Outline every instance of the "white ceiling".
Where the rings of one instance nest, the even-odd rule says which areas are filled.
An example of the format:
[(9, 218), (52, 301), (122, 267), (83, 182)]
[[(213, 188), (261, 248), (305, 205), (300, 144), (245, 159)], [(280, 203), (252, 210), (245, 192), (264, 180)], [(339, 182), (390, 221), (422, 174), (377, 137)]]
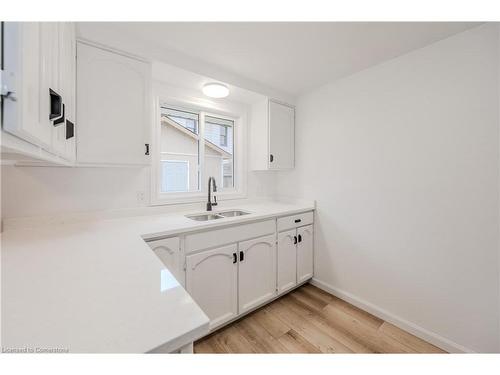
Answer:
[[(142, 50), (151, 50), (151, 55), (159, 57), (157, 49), (172, 60), (168, 62), (178, 66), (189, 59), (189, 65), (182, 68), (195, 70), (196, 66), (213, 67), (207, 72), (225, 71), (233, 77), (238, 77), (295, 96), (321, 85), (364, 69), (478, 25), (478, 23), (390, 23), (386, 22), (372, 23), (212, 23), (181, 23), (175, 22), (153, 23), (134, 23), (123, 22), (102, 24), (90, 23), (79, 24), (80, 35), (92, 34), (92, 28), (105, 29), (137, 45), (141, 45)], [(95, 39), (101, 33), (96, 31), (90, 39)]]

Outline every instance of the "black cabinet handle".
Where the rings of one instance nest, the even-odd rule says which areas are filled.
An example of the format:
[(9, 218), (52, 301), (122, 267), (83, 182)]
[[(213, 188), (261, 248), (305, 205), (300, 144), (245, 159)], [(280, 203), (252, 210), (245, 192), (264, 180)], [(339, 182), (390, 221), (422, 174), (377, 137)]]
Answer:
[(301, 219), (297, 219), (296, 218), (295, 223), (300, 223), (301, 221)]
[(237, 262), (237, 254), (235, 253), (233, 253), (233, 264)]
[(273, 154), (270, 154), (270, 162), (273, 162), (274, 158)]
[(240, 261), (241, 263), (244, 259), (244, 252), (242, 251), (240, 251)]
[(66, 140), (71, 138), (74, 137), (74, 123), (69, 120), (66, 120)]
[(150, 146), (149, 144), (145, 144), (145, 150), (146, 148), (145, 155), (150, 155)]
[(57, 126), (65, 122), (65, 105), (63, 102), (62, 107), (62, 113), (61, 117), (58, 118), (53, 121), (53, 126)]
[(297, 244), (297, 236), (294, 236), (294, 244)]
[(60, 117), (62, 113), (62, 99), (61, 95), (60, 95), (53, 90), (49, 88), (50, 104), (49, 120), (53, 120)]
[(298, 242), (302, 242), (302, 237), (299, 233), (298, 238)]

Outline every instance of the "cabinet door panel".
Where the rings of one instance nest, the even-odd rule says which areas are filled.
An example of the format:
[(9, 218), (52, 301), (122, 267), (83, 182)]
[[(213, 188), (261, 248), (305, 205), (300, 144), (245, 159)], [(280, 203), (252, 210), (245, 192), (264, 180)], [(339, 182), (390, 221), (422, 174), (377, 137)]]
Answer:
[(284, 292), (294, 287), (297, 283), (297, 250), (295, 242), (296, 242), (296, 230), (294, 229), (289, 231), (278, 233), (278, 247), (277, 252), (278, 256), (277, 263), (277, 277), (278, 293)]
[(52, 51), (50, 42), (53, 31), (52, 23), (30, 22), (25, 23), (15, 22), (6, 22), (4, 26), (4, 70), (12, 75), (10, 89), (15, 92), (16, 101), (4, 100), (3, 117), (3, 129), (20, 138), (49, 150), (51, 146), (52, 128), (48, 118), (49, 99), (48, 88), (51, 73), (50, 64), (50, 55)]
[(273, 101), (269, 101), (269, 153), (273, 156), (269, 163), (269, 169), (288, 169), (294, 167), (294, 108), (289, 106), (278, 103)]
[(185, 274), (183, 268), (180, 246), (180, 242), (179, 237), (174, 237), (148, 242), (148, 244), (156, 255), (168, 269), (173, 275), (181, 285), (185, 286)]
[(77, 59), (77, 106), (78, 110), (77, 155), (78, 162), (87, 163), (127, 165), (143, 165), (148, 163), (149, 158), (145, 154), (145, 143), (149, 143), (148, 136), (151, 125), (150, 120), (152, 109), (150, 98), (150, 87), (151, 73), (149, 64), (115, 53), (78, 42)]
[(251, 240), (238, 243), (239, 259), (239, 314), (243, 313), (261, 304), (275, 296), (276, 292), (276, 255), (275, 236), (271, 235)]
[(313, 224), (308, 226), (297, 228), (297, 234), (301, 240), (297, 245), (297, 282), (300, 283), (312, 277), (313, 275)]
[(206, 251), (192, 255), (186, 257), (186, 289), (201, 308), (210, 319), (210, 330), (236, 317), (238, 313), (237, 296), (237, 286), (238, 264), (234, 263), (234, 255), (237, 251), (237, 245), (233, 244), (228, 246)]

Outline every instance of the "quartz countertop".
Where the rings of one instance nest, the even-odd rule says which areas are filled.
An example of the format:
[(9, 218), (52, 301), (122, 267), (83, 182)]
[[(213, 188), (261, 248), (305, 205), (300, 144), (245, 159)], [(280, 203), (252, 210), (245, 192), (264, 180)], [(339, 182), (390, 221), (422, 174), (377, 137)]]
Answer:
[(8, 225), (1, 236), (2, 248), (2, 345), (4, 349), (53, 349), (72, 352), (126, 352), (141, 353), (150, 351), (160, 346), (167, 350), (174, 350), (195, 340), (208, 332), (208, 318), (184, 289), (149, 248), (145, 240), (296, 213), (314, 209), (314, 203), (282, 203), (274, 201), (225, 204), (217, 211), (235, 208), (250, 212), (249, 215), (199, 222), (186, 218), (185, 214), (195, 214), (201, 211), (188, 210), (163, 213), (145, 208), (139, 215), (99, 219), (97, 214), (87, 220), (46, 220), (41, 223), (26, 225)]

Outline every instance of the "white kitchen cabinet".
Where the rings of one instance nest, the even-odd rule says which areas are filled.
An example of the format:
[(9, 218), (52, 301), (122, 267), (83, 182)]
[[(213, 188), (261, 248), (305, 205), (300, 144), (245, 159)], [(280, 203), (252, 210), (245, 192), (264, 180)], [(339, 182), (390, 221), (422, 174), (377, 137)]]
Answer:
[[(75, 75), (68, 73), (75, 68), (75, 41), (74, 24), (54, 22), (5, 22), (4, 27), (4, 43), (2, 52), (4, 63), (2, 79), (7, 91), (12, 91), (10, 98), (4, 98), (3, 103), (2, 129), (6, 136), (2, 140), (2, 153), (7, 153), (9, 159), (20, 160), (43, 160), (64, 164), (71, 160), (74, 153), (74, 140), (66, 140), (66, 118), (62, 118), (62, 102), (70, 111), (74, 111), (74, 95)], [(60, 97), (60, 101), (51, 101), (50, 91), (57, 93), (53, 97)]]
[(306, 212), (279, 218), (277, 219), (278, 241), (278, 245), (277, 252), (278, 256), (277, 263), (277, 283), (278, 293), (281, 294), (313, 277), (313, 212)]
[(151, 98), (151, 67), (149, 63), (124, 55), (81, 42), (77, 43), (77, 121), (78, 125), (77, 148), (77, 160), (79, 164), (114, 165), (148, 165), (150, 161), (149, 152), (152, 105)]
[(253, 105), (252, 109), (250, 130), (251, 168), (254, 170), (281, 170), (294, 168), (295, 149), (294, 145), (295, 141), (295, 107), (270, 99), (266, 99)]
[(277, 288), (279, 294), (283, 293), (297, 285), (297, 232), (295, 228), (278, 234), (277, 257)]
[(58, 31), (58, 39), (54, 43), (54, 47), (57, 51), (52, 54), (57, 57), (57, 63), (53, 63), (52, 66), (58, 69), (51, 73), (53, 82), (51, 86), (57, 93), (61, 95), (63, 104), (63, 112), (64, 116), (58, 121), (53, 122), (52, 138), (52, 147), (54, 152), (58, 155), (70, 161), (75, 161), (75, 144), (74, 127), (75, 122), (76, 70), (76, 45), (74, 25), (70, 23), (60, 23), (57, 25)]
[(239, 257), (238, 282), (239, 288), (239, 313), (242, 314), (260, 305), (273, 297), (276, 293), (276, 255), (275, 236), (272, 235), (238, 243)]
[[(187, 290), (211, 320), (210, 329), (213, 330), (259, 307), (305, 282), (313, 276), (313, 211), (307, 211), (276, 218), (268, 218), (238, 225), (229, 225), (209, 230), (197, 231), (173, 238), (149, 241), (150, 246), (171, 271), (178, 270), (182, 273), (185, 263), (185, 286)], [(184, 253), (180, 252), (180, 259), (172, 249), (179, 246), (181, 241)]]
[(237, 245), (234, 244), (186, 256), (186, 289), (201, 308), (210, 319), (210, 330), (234, 318), (238, 315), (238, 278)]
[(3, 82), (7, 87), (15, 101), (11, 99), (4, 99), (3, 118), (3, 130), (30, 143), (47, 149), (51, 147), (52, 128), (49, 119), (49, 100), (50, 68), (46, 65), (51, 63), (49, 59), (51, 50), (50, 41), (54, 36), (50, 35), (53, 23), (47, 23), (31, 22), (27, 23), (7, 22), (4, 25), (4, 44), (3, 48), (4, 68), (2, 75)]
[(179, 237), (172, 237), (170, 238), (162, 239), (148, 242), (148, 244), (155, 254), (162, 262), (173, 275), (181, 285), (185, 286), (185, 276), (183, 260), (181, 254), (180, 241)]
[(307, 225), (309, 226), (299, 227), (297, 230), (297, 283), (300, 283), (309, 279), (313, 276), (313, 225)]

